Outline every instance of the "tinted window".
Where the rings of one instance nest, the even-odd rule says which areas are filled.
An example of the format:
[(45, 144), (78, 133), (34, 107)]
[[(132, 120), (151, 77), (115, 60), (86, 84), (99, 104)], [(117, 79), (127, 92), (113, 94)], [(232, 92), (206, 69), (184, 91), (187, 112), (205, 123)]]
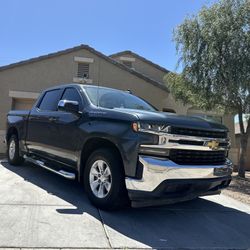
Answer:
[(61, 99), (64, 100), (77, 101), (79, 103), (79, 107), (82, 108), (82, 101), (81, 97), (77, 91), (76, 89), (72, 88), (66, 88), (66, 89)]
[(60, 99), (61, 94), (61, 90), (57, 89), (58, 90), (53, 90), (46, 92), (39, 106), (39, 109), (49, 111), (56, 111), (57, 109), (58, 103)]

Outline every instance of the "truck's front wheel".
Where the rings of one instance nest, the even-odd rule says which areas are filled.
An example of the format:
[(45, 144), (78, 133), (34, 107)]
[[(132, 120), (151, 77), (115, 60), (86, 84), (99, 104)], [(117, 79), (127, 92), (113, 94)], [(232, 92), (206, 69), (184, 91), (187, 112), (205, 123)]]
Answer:
[(122, 167), (121, 161), (117, 155), (110, 149), (98, 149), (91, 154), (88, 160), (85, 168), (84, 177), (84, 184), (87, 195), (91, 202), (96, 206), (102, 209), (106, 210), (110, 210), (119, 208), (127, 203), (127, 193), (125, 187), (125, 179)]
[(19, 143), (17, 135), (13, 134), (10, 138), (8, 142), (7, 154), (8, 158), (8, 162), (12, 165), (18, 165), (22, 164), (24, 160), (22, 156), (20, 156), (19, 149)]

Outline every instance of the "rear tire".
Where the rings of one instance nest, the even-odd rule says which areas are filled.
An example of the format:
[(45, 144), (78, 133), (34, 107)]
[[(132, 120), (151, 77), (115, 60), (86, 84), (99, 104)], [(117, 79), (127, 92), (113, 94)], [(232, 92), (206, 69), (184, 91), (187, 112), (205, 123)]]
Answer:
[(13, 134), (8, 141), (7, 153), (8, 161), (11, 165), (20, 165), (24, 162), (24, 158), (20, 155), (19, 148), (19, 141), (17, 135)]
[(90, 201), (97, 207), (104, 210), (112, 210), (120, 208), (128, 204), (128, 198), (127, 191), (125, 187), (125, 177), (122, 162), (112, 149), (106, 149), (102, 148), (95, 151), (91, 154), (87, 161), (84, 171), (84, 183), (85, 191)]

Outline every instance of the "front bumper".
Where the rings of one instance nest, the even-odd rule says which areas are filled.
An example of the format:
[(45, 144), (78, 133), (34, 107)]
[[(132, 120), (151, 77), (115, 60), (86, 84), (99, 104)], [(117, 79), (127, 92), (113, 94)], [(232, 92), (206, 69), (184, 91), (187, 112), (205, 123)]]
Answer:
[(166, 159), (142, 155), (139, 155), (139, 161), (143, 168), (142, 179), (128, 178), (125, 181), (129, 196), (132, 201), (132, 206), (142, 206), (167, 204), (182, 201), (188, 200), (205, 195), (218, 193), (223, 188), (227, 187), (230, 183), (233, 166), (230, 160), (228, 160), (222, 165), (179, 165), (170, 160)]

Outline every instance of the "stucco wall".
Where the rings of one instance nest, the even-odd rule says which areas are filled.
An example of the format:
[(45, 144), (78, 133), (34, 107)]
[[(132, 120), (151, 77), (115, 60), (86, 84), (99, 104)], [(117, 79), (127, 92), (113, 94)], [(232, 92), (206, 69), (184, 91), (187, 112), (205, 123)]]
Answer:
[[(122, 57), (134, 58), (135, 59), (132, 63), (133, 68), (137, 71), (142, 73), (159, 82), (164, 83), (163, 79), (166, 74), (167, 73), (163, 71), (146, 62), (135, 56), (129, 53), (127, 54), (123, 54)], [(184, 105), (180, 102), (175, 101), (174, 97), (170, 93), (166, 99), (165, 100), (165, 106), (163, 107), (173, 109), (176, 113), (181, 114), (187, 114), (187, 110), (191, 107), (188, 105)], [(111, 57), (119, 62), (123, 62), (120, 60), (121, 56), (122, 55), (118, 55), (116, 56)]]
[(112, 64), (87, 50), (83, 49), (77, 51), (51, 58), (31, 63), (0, 71), (0, 132), (0, 152), (3, 151), (2, 141), (6, 124), (6, 115), (13, 105), (13, 99), (9, 95), (9, 91), (20, 91), (40, 93), (43, 90), (49, 87), (60, 84), (73, 82), (73, 78), (76, 76), (77, 70), (77, 64), (74, 60), (75, 56), (94, 58), (94, 62), (90, 64), (90, 74), (89, 78), (93, 79), (93, 84), (98, 84), (123, 90), (129, 89), (137, 95), (147, 100), (160, 109), (166, 106), (166, 101), (168, 96), (167, 92), (136, 76)]
[[(7, 113), (15, 103), (11, 97), (9, 97), (9, 91), (21, 91), (39, 93), (43, 90), (49, 87), (60, 84), (73, 82), (73, 78), (76, 77), (77, 71), (77, 64), (74, 60), (74, 56), (82, 57), (93, 58), (94, 62), (90, 64), (90, 74), (89, 78), (93, 80), (93, 84), (98, 84), (123, 90), (129, 89), (137, 95), (147, 100), (160, 110), (163, 108), (170, 108), (175, 110), (179, 114), (186, 114), (190, 106), (185, 106), (181, 103), (175, 101), (172, 95), (144, 80), (114, 65), (93, 53), (84, 49), (80, 50), (39, 61), (0, 71), (0, 152), (4, 152), (4, 147), (2, 142), (5, 134), (6, 116)], [(139, 71), (150, 76), (156, 80), (161, 81), (165, 73), (155, 68), (136, 58), (133, 66)], [(234, 125), (232, 117), (224, 117), (224, 122), (233, 132), (233, 127)], [(231, 138), (234, 146), (234, 134)]]
[(100, 85), (112, 87), (125, 90), (129, 89), (138, 95), (146, 99), (158, 108), (165, 106), (164, 102), (168, 95), (168, 93), (156, 87), (142, 79), (125, 71), (90, 52), (86, 50), (79, 50), (81, 51), (74, 52), (64, 55), (59, 56), (9, 69), (0, 72), (0, 103), (1, 101), (0, 110), (1, 117), (0, 120), (0, 129), (3, 129), (5, 125), (5, 119), (3, 118), (11, 107), (12, 100), (9, 96), (9, 90), (33, 92), (40, 92), (44, 89), (59, 84), (66, 83), (70, 83), (76, 75), (77, 67), (77, 63), (74, 62), (74, 56), (90, 57), (94, 59), (94, 63), (90, 64), (90, 78), (93, 79), (93, 83), (96, 84), (100, 83)]
[[(122, 57), (136, 58), (134, 62), (132, 62), (133, 68), (137, 71), (142, 73), (160, 82), (163, 82), (163, 78), (166, 73), (161, 70), (158, 69), (147, 63), (139, 58), (134, 56), (130, 54), (123, 54)], [(118, 55), (113, 57), (112, 58), (120, 62), (121, 62), (120, 57), (122, 56)]]

